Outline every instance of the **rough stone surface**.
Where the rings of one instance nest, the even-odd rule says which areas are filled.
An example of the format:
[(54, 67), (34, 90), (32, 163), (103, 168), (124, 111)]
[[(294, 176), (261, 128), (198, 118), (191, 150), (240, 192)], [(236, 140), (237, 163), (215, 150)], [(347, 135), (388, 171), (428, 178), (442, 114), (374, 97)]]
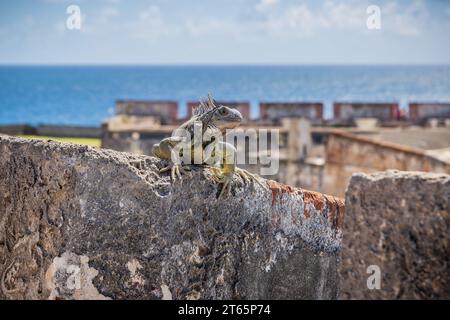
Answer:
[(221, 186), (212, 182), (207, 169), (195, 166), (191, 176), (185, 176), (182, 182), (171, 183), (169, 175), (158, 171), (165, 163), (150, 157), (48, 141), (24, 140), (0, 135), (0, 299), (188, 299), (335, 299), (338, 294), (338, 268), (344, 207), (342, 200), (268, 181), (263, 182), (268, 186), (246, 185), (237, 176), (233, 182), (232, 195), (224, 199), (216, 199)]
[[(341, 271), (341, 299), (450, 299), (450, 294), (450, 175), (416, 172), (387, 171), (368, 175), (362, 174), (354, 174), (346, 193), (346, 205), (347, 217), (345, 221), (343, 240), (343, 249)], [(381, 290), (369, 290), (367, 286), (367, 278), (375, 273), (367, 273), (367, 268), (371, 265), (379, 266), (381, 273)]]

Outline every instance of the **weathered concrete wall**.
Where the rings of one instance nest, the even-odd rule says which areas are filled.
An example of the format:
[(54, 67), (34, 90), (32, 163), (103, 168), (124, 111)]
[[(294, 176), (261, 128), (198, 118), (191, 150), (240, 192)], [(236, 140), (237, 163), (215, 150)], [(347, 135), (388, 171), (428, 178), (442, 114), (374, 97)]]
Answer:
[(62, 137), (77, 137), (96, 138), (100, 138), (101, 134), (101, 127), (92, 127), (70, 126), (44, 125), (38, 125), (36, 128), (36, 134), (41, 136)]
[(260, 108), (260, 117), (262, 121), (273, 123), (278, 123), (282, 118), (289, 117), (304, 117), (309, 119), (315, 124), (320, 124), (323, 119), (323, 103), (317, 102), (261, 102), (259, 106)]
[[(387, 171), (368, 175), (356, 173), (352, 178), (346, 194), (346, 204), (347, 216), (344, 229), (341, 275), (341, 299), (450, 299), (450, 175), (414, 172)], [(368, 290), (367, 279), (374, 273), (368, 274), (366, 269), (371, 265), (379, 266), (381, 273), (381, 290)]]
[(35, 135), (36, 133), (36, 128), (32, 126), (25, 124), (14, 124), (10, 125), (0, 125), (0, 133), (6, 134), (9, 135)]
[(419, 171), (445, 173), (450, 173), (450, 164), (432, 157), (426, 154), (422, 150), (386, 142), (377, 141), (364, 137), (343, 133), (333, 133), (328, 136), (326, 147), (326, 163), (323, 180), (324, 186), (324, 192), (338, 196), (344, 196), (345, 189), (347, 186), (353, 173), (358, 172), (368, 173), (393, 169), (408, 171)]
[(178, 101), (150, 101), (128, 100), (118, 100), (116, 103), (116, 115), (141, 116), (155, 116), (160, 117), (161, 123), (166, 124), (172, 124), (177, 122), (178, 110)]
[(58, 137), (70, 137), (93, 138), (99, 138), (101, 135), (101, 127), (71, 126), (42, 125), (34, 126), (23, 124), (19, 124), (17, 125), (4, 125), (0, 126), (0, 133), (11, 135), (36, 135)]
[(334, 120), (339, 120), (343, 124), (352, 124), (354, 119), (359, 118), (375, 118), (381, 121), (396, 120), (399, 115), (399, 108), (398, 103), (358, 103), (338, 102), (333, 103)]
[(415, 128), (395, 129), (390, 128), (388, 129), (384, 128), (370, 133), (359, 133), (358, 136), (364, 136), (375, 140), (397, 144), (423, 150), (435, 150), (450, 147), (450, 128), (431, 128), (413, 127)]
[(0, 135), (0, 298), (65, 299), (102, 298), (125, 299), (245, 299), (256, 298), (335, 299), (338, 294), (338, 270), (344, 209), (342, 200), (264, 180), (265, 187), (244, 184), (240, 178), (234, 178), (232, 195), (223, 199), (216, 199), (221, 186), (211, 181), (208, 170), (200, 167), (193, 169), (192, 176), (185, 176), (182, 182), (171, 183), (168, 174), (160, 174), (158, 169), (165, 164), (153, 158), (69, 144), (19, 139)]
[(409, 115), (412, 121), (419, 121), (423, 119), (431, 117), (444, 118), (450, 118), (450, 103), (409, 103)]

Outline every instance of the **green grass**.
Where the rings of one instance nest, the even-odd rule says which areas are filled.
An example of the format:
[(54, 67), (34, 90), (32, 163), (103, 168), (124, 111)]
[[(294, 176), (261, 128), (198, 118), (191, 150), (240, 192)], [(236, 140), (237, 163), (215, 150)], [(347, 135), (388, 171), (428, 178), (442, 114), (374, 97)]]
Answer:
[(17, 137), (28, 139), (52, 140), (56, 141), (72, 143), (91, 146), (96, 147), (100, 147), (101, 143), (100, 139), (92, 138), (90, 138), (60, 137), (36, 136), (30, 135), (20, 135)]

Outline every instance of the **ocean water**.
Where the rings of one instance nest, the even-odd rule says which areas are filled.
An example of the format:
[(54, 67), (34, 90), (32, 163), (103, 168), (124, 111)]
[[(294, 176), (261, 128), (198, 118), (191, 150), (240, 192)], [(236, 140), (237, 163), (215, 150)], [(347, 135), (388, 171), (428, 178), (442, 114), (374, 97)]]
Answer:
[(252, 105), (252, 117), (258, 117), (258, 102), (263, 101), (322, 101), (325, 105), (325, 118), (332, 117), (332, 101), (363, 101), (368, 102), (381, 101), (390, 102), (397, 101), (404, 109), (410, 101), (431, 101), (450, 102), (450, 66), (0, 66), (0, 124), (27, 123), (35, 125), (44, 124), (98, 125), (107, 117), (114, 113), (114, 104), (116, 99), (135, 99), (176, 100), (180, 102), (179, 116), (183, 117), (186, 112), (185, 102), (191, 100), (197, 100), (211, 92), (217, 100), (243, 100), (250, 101)]

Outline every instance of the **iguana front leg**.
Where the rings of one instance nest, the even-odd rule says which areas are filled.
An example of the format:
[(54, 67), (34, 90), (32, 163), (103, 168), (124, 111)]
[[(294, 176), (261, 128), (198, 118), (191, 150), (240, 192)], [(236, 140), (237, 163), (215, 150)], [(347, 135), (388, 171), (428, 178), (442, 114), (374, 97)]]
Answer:
[(233, 145), (225, 142), (219, 142), (213, 145), (209, 145), (206, 150), (206, 155), (206, 162), (210, 161), (211, 156), (222, 161), (222, 168), (215, 166), (209, 168), (215, 181), (223, 184), (222, 190), (219, 196), (220, 199), (225, 193), (229, 194), (231, 189), (231, 183), (234, 173), (238, 175), (247, 183), (251, 181), (257, 183), (264, 188), (264, 186), (260, 180), (260, 178), (246, 170), (236, 167), (236, 157), (235, 155), (237, 151)]
[[(254, 174), (244, 169), (243, 169), (236, 167), (234, 172), (239, 176), (240, 176), (245, 183), (255, 182), (261, 186), (261, 187), (265, 188), (265, 185), (261, 182), (261, 178)], [(220, 182), (217, 178), (222, 176), (222, 169), (218, 167), (209, 167), (211, 173), (212, 171), (214, 180)]]
[[(159, 170), (162, 173), (171, 170), (171, 177), (172, 181), (175, 181), (177, 177), (181, 180), (182, 178), (181, 174), (191, 169), (187, 166), (182, 166), (180, 156), (174, 152), (173, 149), (177, 144), (182, 142), (184, 140), (180, 137), (170, 137), (164, 139), (157, 144), (153, 145), (152, 150), (153, 155), (161, 159), (167, 160), (171, 160), (173, 163)], [(173, 157), (175, 158), (175, 162), (173, 161)]]
[(226, 194), (229, 194), (231, 189), (231, 183), (236, 167), (235, 163), (236, 161), (236, 148), (231, 144), (224, 142), (217, 142), (217, 143), (209, 145), (205, 151), (208, 156), (205, 157), (205, 162), (210, 162), (211, 156), (215, 159), (220, 160), (222, 167), (211, 167), (211, 172), (215, 181), (219, 183), (223, 184), (222, 189), (219, 195), (219, 198)]

